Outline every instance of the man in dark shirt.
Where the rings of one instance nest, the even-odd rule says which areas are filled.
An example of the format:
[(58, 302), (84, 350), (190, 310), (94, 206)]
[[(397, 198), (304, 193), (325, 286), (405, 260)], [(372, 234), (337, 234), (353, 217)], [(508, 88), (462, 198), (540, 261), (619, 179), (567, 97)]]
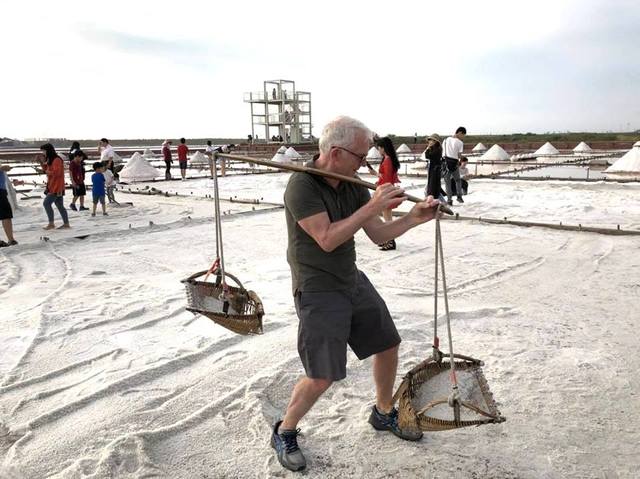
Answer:
[[(271, 440), (280, 462), (285, 468), (296, 471), (306, 467), (306, 461), (297, 444), (297, 424), (332, 383), (346, 377), (346, 353), (348, 344), (360, 360), (373, 356), (373, 372), (377, 398), (368, 421), (378, 430), (388, 430), (407, 440), (418, 440), (421, 435), (401, 430), (397, 422), (397, 412), (392, 405), (392, 396), (396, 373), (400, 338), (385, 303), (364, 274), (357, 269), (354, 235), (361, 227), (375, 244), (379, 244), (398, 237), (411, 228), (433, 219), (439, 202), (430, 198), (414, 206), (408, 214), (392, 222), (384, 222), (378, 217), (384, 209), (396, 207), (406, 199), (401, 188), (390, 184), (380, 185), (372, 197), (365, 187), (304, 173), (293, 173), (285, 191), (285, 210), (288, 232), (287, 258), (291, 268), (295, 306), (299, 318), (298, 349), (306, 374), (295, 386), (284, 418), (274, 425)], [(352, 177), (363, 164), (372, 139), (371, 131), (360, 122), (348, 117), (339, 117), (325, 126), (320, 141), (320, 154), (312, 167)]]

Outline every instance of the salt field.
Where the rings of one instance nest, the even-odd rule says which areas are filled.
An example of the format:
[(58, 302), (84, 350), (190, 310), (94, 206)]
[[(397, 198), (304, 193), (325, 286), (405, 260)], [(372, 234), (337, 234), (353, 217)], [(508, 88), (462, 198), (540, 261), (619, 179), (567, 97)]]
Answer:
[[(187, 311), (182, 279), (209, 266), (214, 256), (213, 181), (205, 178), (174, 182), (137, 183), (121, 187), (115, 198), (134, 205), (108, 209), (108, 218), (69, 211), (72, 230), (42, 232), (46, 220), (39, 199), (20, 200), (14, 223), (19, 246), (0, 249), (0, 462), (5, 478), (295, 477), (279, 465), (269, 445), (270, 426), (283, 413), (292, 386), (303, 373), (296, 349), (297, 320), (291, 295), (282, 196), (288, 173), (220, 177), (226, 268), (261, 296), (265, 308), (264, 335), (241, 337)], [(412, 444), (373, 430), (366, 421), (374, 396), (370, 360), (361, 362), (349, 351), (347, 379), (333, 385), (303, 420), (299, 440), (310, 464), (303, 477), (324, 478), (368, 477), (631, 478), (640, 475), (637, 445), (640, 440), (640, 359), (636, 353), (640, 263), (640, 237), (446, 221), (442, 223), (455, 351), (483, 359), (484, 371), (506, 423), (428, 434), (420, 442)], [(454, 205), (455, 211), (467, 216), (522, 219), (640, 230), (640, 184), (472, 180), (464, 205)], [(431, 354), (433, 303), (433, 224), (429, 222), (398, 238), (398, 250), (382, 252), (361, 233), (356, 234), (358, 264), (385, 298), (401, 336), (398, 385), (404, 373)], [(420, 195), (425, 185), (422, 178), (401, 178), (411, 194)], [(230, 203), (233, 197), (265, 203)], [(170, 194), (146, 194), (154, 187)]]

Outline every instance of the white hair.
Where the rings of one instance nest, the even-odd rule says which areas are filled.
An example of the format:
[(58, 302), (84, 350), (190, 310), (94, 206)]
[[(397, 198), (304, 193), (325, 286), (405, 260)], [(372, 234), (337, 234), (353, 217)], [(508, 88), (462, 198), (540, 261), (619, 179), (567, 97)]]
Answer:
[(358, 134), (364, 134), (370, 141), (372, 137), (372, 131), (360, 121), (347, 116), (339, 116), (327, 124), (323, 129), (319, 143), (319, 149), (322, 154), (327, 154), (332, 146), (350, 147), (355, 141)]

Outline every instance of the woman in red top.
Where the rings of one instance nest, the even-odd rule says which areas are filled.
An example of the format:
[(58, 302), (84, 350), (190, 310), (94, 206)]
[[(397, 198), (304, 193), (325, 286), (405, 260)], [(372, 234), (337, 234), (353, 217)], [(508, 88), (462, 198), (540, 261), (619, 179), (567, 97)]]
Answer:
[[(379, 186), (388, 183), (395, 184), (400, 183), (397, 173), (400, 165), (393, 143), (389, 137), (381, 137), (376, 140), (376, 146), (383, 158), (382, 162), (379, 168), (377, 185)], [(381, 250), (396, 250), (396, 245), (395, 240), (391, 240), (386, 243), (379, 245)], [(385, 209), (383, 212), (383, 217), (386, 222), (392, 221), (392, 209)]]
[(64, 206), (63, 197), (65, 192), (64, 173), (64, 165), (62, 160), (57, 154), (54, 148), (50, 143), (46, 143), (39, 148), (44, 152), (36, 157), (41, 163), (42, 168), (45, 172), (47, 176), (46, 196), (43, 203), (48, 219), (48, 225), (43, 228), (46, 230), (54, 229), (54, 214), (51, 206), (54, 202), (63, 220), (63, 225), (58, 228), (63, 229), (70, 228), (67, 211)]

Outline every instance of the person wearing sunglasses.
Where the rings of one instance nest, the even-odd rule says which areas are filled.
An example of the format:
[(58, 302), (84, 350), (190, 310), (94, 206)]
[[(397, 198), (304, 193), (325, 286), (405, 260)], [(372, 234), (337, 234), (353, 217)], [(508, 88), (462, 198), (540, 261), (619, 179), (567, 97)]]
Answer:
[[(419, 440), (421, 435), (399, 428), (397, 411), (391, 402), (396, 375), (400, 337), (385, 303), (367, 277), (356, 265), (355, 233), (362, 229), (375, 244), (384, 243), (435, 217), (439, 202), (430, 197), (416, 205), (403, 217), (387, 223), (378, 217), (386, 209), (395, 208), (407, 198), (401, 188), (390, 183), (380, 185), (372, 196), (364, 186), (314, 175), (310, 172), (296, 172), (291, 175), (284, 194), (285, 214), (288, 233), (287, 258), (292, 272), (292, 290), (299, 323), (297, 348), (306, 374), (295, 385), (284, 418), (275, 422), (271, 435), (271, 443), (282, 466), (293, 471), (304, 469), (307, 463), (297, 443), (298, 423), (333, 382), (346, 378), (347, 349), (348, 345), (360, 360), (373, 356), (373, 374), (377, 401), (372, 405), (369, 420), (374, 429), (388, 431), (406, 440)], [(342, 116), (328, 123), (323, 130), (319, 144), (320, 154), (309, 167), (353, 177), (364, 162), (372, 140), (372, 132), (361, 121)]]

